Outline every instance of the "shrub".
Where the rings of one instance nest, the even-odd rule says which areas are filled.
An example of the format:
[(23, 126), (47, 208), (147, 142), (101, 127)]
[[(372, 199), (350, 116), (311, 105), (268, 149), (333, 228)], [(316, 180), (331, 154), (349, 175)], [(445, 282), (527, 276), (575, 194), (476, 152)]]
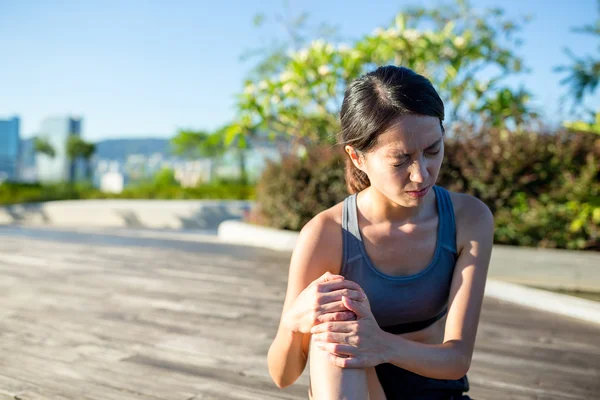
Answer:
[(75, 185), (64, 183), (59, 184), (47, 185), (24, 183), (5, 182), (0, 185), (0, 205), (14, 204), (28, 202), (41, 202), (68, 199), (81, 199), (83, 190), (92, 190), (88, 186), (80, 185)]
[(556, 203), (547, 195), (540, 196), (540, 199), (527, 199), (524, 194), (520, 192), (512, 201), (515, 205), (511, 208), (505, 208), (497, 211), (495, 217), (496, 226), (495, 237), (497, 243), (530, 246), (575, 249), (586, 249), (600, 251), (600, 207), (577, 201), (570, 201), (566, 203)]
[(439, 184), (451, 190), (470, 194), (484, 201), (492, 211), (513, 206), (511, 201), (517, 194), (522, 193), (529, 199), (535, 199), (544, 194), (548, 194), (554, 202), (563, 203), (570, 200), (586, 202), (598, 195), (600, 172), (600, 139), (593, 135), (563, 131), (555, 133), (509, 133), (500, 129), (472, 135), (465, 134), (451, 140), (446, 140), (445, 149), (445, 158), (438, 180)]
[[(450, 190), (470, 194), (484, 201), (494, 213), (496, 222), (495, 241), (500, 244), (578, 249), (600, 249), (600, 138), (594, 135), (562, 131), (553, 133), (509, 133), (499, 130), (480, 134), (463, 135), (446, 140), (445, 159), (437, 184)], [(300, 230), (313, 216), (343, 200), (348, 194), (345, 187), (343, 154), (337, 150), (325, 149), (312, 149), (304, 159), (288, 156), (279, 164), (269, 163), (258, 183), (256, 196), (257, 206), (249, 220), (279, 229)]]
[(293, 156), (284, 157), (281, 163), (270, 162), (265, 169), (257, 185), (256, 192), (257, 207), (253, 212), (252, 221), (280, 229), (299, 230), (316, 214), (342, 201), (347, 194), (344, 177), (344, 160), (340, 152), (330, 148), (313, 148), (307, 152), (305, 158), (300, 158)]
[(437, 183), (451, 190), (467, 193), (479, 198), (487, 204), (495, 215), (496, 224), (495, 239), (497, 243), (518, 245), (578, 249), (600, 249), (600, 138), (589, 134), (564, 131), (537, 134), (533, 133), (508, 133), (501, 131), (492, 131), (484, 134), (465, 136), (447, 141), (444, 164)]
[(226, 184), (207, 184), (192, 188), (183, 188), (177, 185), (172, 185), (148, 183), (126, 188), (122, 193), (115, 194), (102, 192), (86, 184), (55, 184), (47, 185), (11, 183), (6, 182), (0, 185), (0, 205), (5, 205), (30, 202), (42, 202), (58, 200), (93, 199), (189, 199), (221, 199), (242, 200), (253, 199), (255, 190), (253, 186), (232, 183)]

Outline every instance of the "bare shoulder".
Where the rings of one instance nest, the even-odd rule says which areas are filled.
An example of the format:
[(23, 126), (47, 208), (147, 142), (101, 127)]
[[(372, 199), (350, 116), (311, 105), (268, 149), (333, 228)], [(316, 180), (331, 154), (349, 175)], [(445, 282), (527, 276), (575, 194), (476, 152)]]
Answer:
[(494, 221), (493, 216), (488, 206), (481, 200), (471, 195), (449, 191), (450, 196), (453, 204), (456, 224), (457, 245), (461, 248), (475, 237), (478, 237), (484, 240), (491, 238), (493, 240)]
[(340, 203), (319, 213), (312, 218), (301, 230), (293, 257), (302, 259), (304, 264), (312, 265), (323, 273), (329, 271), (335, 274), (340, 273), (342, 258), (342, 209), (343, 203)]

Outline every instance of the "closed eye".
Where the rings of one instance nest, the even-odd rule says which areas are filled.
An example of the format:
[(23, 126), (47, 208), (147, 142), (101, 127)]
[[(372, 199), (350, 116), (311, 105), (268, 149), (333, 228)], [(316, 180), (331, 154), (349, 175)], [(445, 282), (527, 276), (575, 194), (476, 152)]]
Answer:
[[(393, 167), (398, 168), (403, 166), (407, 164), (410, 159), (411, 158), (406, 158), (401, 161), (397, 162), (399, 163), (392, 164)], [(430, 156), (434, 156), (440, 153), (441, 149), (439, 146), (437, 149), (433, 150), (428, 150), (427, 149), (426, 154)]]
[(392, 166), (398, 168), (398, 167), (402, 167), (403, 165), (408, 164), (406, 163), (410, 160), (407, 158), (400, 162), (395, 164), (392, 164)]

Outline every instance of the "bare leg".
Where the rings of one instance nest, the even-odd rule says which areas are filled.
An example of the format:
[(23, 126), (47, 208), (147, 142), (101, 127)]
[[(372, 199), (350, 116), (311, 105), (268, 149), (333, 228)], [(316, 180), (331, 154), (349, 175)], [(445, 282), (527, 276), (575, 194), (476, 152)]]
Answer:
[(327, 359), (327, 353), (314, 345), (314, 341), (311, 339), (309, 350), (309, 356), (311, 392), (311, 399), (318, 400), (387, 400), (379, 382), (374, 368), (368, 368), (364, 369), (356, 368), (342, 368), (332, 365)]

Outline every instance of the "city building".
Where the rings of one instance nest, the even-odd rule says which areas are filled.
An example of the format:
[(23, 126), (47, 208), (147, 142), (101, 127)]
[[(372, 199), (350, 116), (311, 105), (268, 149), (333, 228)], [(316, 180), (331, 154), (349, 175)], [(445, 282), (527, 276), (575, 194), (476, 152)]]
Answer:
[[(150, 184), (161, 171), (167, 169), (172, 171), (174, 180), (183, 187), (194, 187), (219, 180), (235, 180), (241, 177), (241, 166), (242, 160), (248, 181), (252, 183), (257, 182), (269, 161), (278, 162), (284, 155), (293, 151), (289, 141), (284, 138), (271, 138), (263, 134), (248, 141), (248, 148), (242, 151), (242, 155), (238, 149), (229, 149), (223, 154), (213, 157), (181, 158), (170, 154), (167, 150), (143, 152), (145, 146), (137, 145), (129, 146), (134, 151), (128, 152), (119, 151), (117, 155), (112, 151), (96, 155), (94, 166), (94, 185), (104, 191), (117, 193), (131, 185)], [(146, 139), (140, 139), (141, 143)]]
[(115, 160), (101, 160), (96, 163), (96, 167), (94, 175), (94, 185), (104, 192), (113, 193), (121, 193), (127, 184), (129, 179), (123, 174), (121, 166), (119, 162)]
[(174, 172), (174, 179), (183, 187), (195, 187), (202, 183), (207, 183), (210, 179), (210, 174), (212, 161), (209, 159), (201, 159), (197, 160), (188, 160), (175, 163), (172, 168)]
[(77, 163), (70, 160), (67, 154), (66, 150), (68, 138), (72, 135), (81, 136), (82, 128), (82, 120), (79, 118), (65, 117), (52, 117), (42, 121), (40, 132), (40, 136), (46, 138), (55, 151), (55, 157), (50, 157), (41, 153), (36, 155), (36, 167), (38, 180), (45, 183), (67, 181), (74, 181), (81, 172), (78, 173)]
[(34, 138), (29, 138), (27, 139), (23, 139), (20, 141), (19, 168), (19, 181), (29, 183), (33, 183), (37, 181), (36, 164), (36, 159), (34, 145)]
[(120, 194), (124, 189), (126, 181), (125, 182), (125, 177), (122, 173), (118, 172), (105, 172), (100, 178), (100, 190), (103, 192)]
[(19, 167), (20, 145), (20, 121), (19, 117), (15, 116), (9, 119), (0, 120), (0, 182), (6, 180), (11, 180), (15, 181), (19, 179)]

